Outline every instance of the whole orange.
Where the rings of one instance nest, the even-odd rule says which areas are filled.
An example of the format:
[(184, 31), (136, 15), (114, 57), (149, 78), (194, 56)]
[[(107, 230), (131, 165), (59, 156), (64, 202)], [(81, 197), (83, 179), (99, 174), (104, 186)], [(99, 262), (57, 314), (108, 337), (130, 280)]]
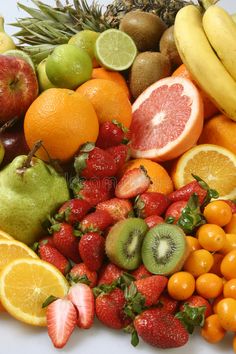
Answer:
[(163, 166), (156, 162), (146, 159), (134, 159), (129, 161), (125, 164), (124, 168), (121, 172), (120, 177), (127, 171), (142, 166), (147, 170), (147, 173), (151, 179), (152, 183), (148, 189), (149, 192), (157, 192), (165, 194), (170, 194), (173, 190), (173, 184), (171, 179), (169, 175)]
[(100, 67), (101, 68), (94, 68), (92, 72), (92, 79), (103, 79), (112, 81), (116, 83), (124, 90), (128, 97), (129, 99), (130, 97), (130, 92), (127, 84), (125, 79), (121, 73), (113, 71), (110, 71), (104, 68)]
[(24, 132), (27, 143), (31, 149), (37, 140), (42, 140), (47, 153), (42, 147), (37, 151), (36, 155), (43, 160), (48, 160), (48, 153), (51, 159), (57, 159), (63, 162), (70, 160), (78, 150), (81, 145), (89, 141), (94, 143), (97, 138), (99, 129), (98, 118), (91, 102), (85, 97), (69, 89), (56, 88), (52, 88), (43, 92), (32, 104), (26, 113), (24, 123)]
[(221, 114), (214, 117), (205, 123), (202, 133), (199, 139), (199, 144), (214, 144), (219, 145), (226, 148), (230, 150), (236, 155), (236, 122), (228, 118), (222, 114)]
[(112, 81), (108, 80), (100, 79), (91, 79), (86, 82), (78, 87), (76, 91), (85, 97), (88, 98), (93, 105), (98, 117), (99, 123), (102, 123), (108, 121), (116, 120), (123, 124), (128, 129), (131, 123), (132, 115), (132, 109), (131, 104), (126, 94), (122, 88), (116, 83)]
[(198, 89), (201, 95), (203, 100), (204, 110), (204, 118), (207, 119), (211, 117), (217, 113), (218, 111), (217, 107), (211, 101), (207, 96), (196, 84), (191, 76), (190, 72), (189, 72), (184, 64), (181, 64), (174, 72), (171, 76), (178, 77), (178, 76), (186, 78), (192, 81)]

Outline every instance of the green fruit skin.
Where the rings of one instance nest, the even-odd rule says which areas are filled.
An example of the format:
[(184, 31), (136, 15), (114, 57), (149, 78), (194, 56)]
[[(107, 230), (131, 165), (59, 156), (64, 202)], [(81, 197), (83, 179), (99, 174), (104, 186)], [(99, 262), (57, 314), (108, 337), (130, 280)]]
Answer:
[(4, 158), (5, 153), (5, 149), (4, 146), (0, 140), (0, 164), (1, 164)]
[(40, 92), (42, 92), (50, 88), (54, 88), (56, 86), (52, 84), (48, 78), (46, 72), (46, 59), (42, 60), (37, 67), (37, 74), (39, 86)]
[(31, 167), (20, 173), (16, 171), (21, 168), (27, 157), (23, 155), (18, 156), (0, 172), (0, 198), (1, 202), (0, 209), (0, 229), (8, 233), (16, 239), (29, 245), (36, 241), (45, 234), (45, 230), (42, 225), (47, 221), (47, 218), (57, 210), (61, 204), (68, 200), (70, 196), (65, 178), (61, 176), (50, 166), (46, 164), (41, 160), (37, 158), (32, 158)]
[[(140, 218), (127, 218), (129, 219), (122, 220), (118, 222), (112, 227), (107, 236), (105, 244), (106, 253), (111, 262), (122, 268), (126, 270), (133, 270), (137, 268), (141, 263), (142, 259), (141, 258), (141, 248), (144, 237), (148, 229), (146, 222)], [(127, 244), (127, 237), (129, 233), (134, 231), (136, 228), (139, 232), (138, 238), (136, 244), (136, 256), (131, 260), (125, 258), (122, 251), (125, 244)]]
[(74, 89), (91, 78), (92, 72), (92, 62), (90, 57), (85, 50), (79, 48), (74, 45), (70, 44), (63, 44), (54, 49), (52, 53), (46, 60), (46, 73), (49, 79), (55, 86), (63, 88)]

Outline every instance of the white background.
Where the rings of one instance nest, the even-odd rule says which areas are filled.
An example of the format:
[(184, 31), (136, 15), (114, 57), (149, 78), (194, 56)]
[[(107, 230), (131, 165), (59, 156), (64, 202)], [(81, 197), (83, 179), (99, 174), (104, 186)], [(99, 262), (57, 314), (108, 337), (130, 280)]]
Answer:
[[(57, 353), (74, 354), (152, 354), (160, 353), (172, 354), (228, 354), (233, 353), (231, 344), (232, 336), (230, 336), (225, 340), (219, 344), (213, 345), (208, 344), (196, 334), (191, 339), (189, 343), (184, 347), (178, 349), (166, 350), (160, 350), (149, 346), (141, 342), (137, 348), (131, 347), (129, 335), (125, 334), (121, 331), (110, 330), (102, 326), (97, 323), (91, 330), (75, 330), (66, 347), (61, 350), (54, 349), (49, 339), (45, 328), (35, 328), (21, 323), (9, 317), (9, 315), (0, 313), (0, 354), (53, 354)], [(7, 23), (14, 22), (17, 17), (22, 17), (24, 14), (19, 12), (16, 0), (0, 0), (0, 12), (5, 18)], [(223, 0), (218, 3), (227, 9), (232, 13), (236, 13), (236, 0)], [(9, 26), (5, 26), (9, 33), (14, 33), (15, 29)], [(54, 4), (54, 0), (43, 0), (48, 4)], [(30, 5), (30, 1), (25, 0), (21, 0), (22, 3)], [(103, 0), (104, 5), (111, 1)]]

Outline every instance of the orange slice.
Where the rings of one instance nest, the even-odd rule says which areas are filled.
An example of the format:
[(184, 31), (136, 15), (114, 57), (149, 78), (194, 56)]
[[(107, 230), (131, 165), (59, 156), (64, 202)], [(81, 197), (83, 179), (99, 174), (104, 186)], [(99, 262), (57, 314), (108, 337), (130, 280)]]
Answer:
[(64, 297), (68, 291), (68, 283), (60, 271), (52, 265), (39, 259), (27, 258), (20, 258), (11, 262), (3, 268), (0, 277), (0, 297), (3, 305), (7, 312), (20, 321), (37, 326), (46, 326), (46, 309), (42, 307), (43, 302), (51, 295), (58, 297)]
[(232, 199), (236, 198), (236, 155), (227, 149), (214, 144), (203, 144), (194, 147), (182, 155), (176, 163), (172, 176), (173, 181), (176, 188), (177, 189), (183, 186), (193, 180), (192, 174), (198, 175), (200, 177), (208, 183), (210, 187), (217, 190), (221, 198), (228, 199)]

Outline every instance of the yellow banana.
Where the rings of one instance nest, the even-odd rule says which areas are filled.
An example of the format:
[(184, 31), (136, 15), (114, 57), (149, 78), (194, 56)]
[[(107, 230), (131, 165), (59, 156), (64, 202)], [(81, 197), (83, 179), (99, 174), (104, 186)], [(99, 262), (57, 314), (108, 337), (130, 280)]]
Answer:
[(222, 8), (218, 6), (213, 5), (208, 8), (204, 14), (202, 21), (204, 30), (209, 41), (211, 45), (220, 59), (222, 63), (228, 71), (235, 81), (236, 79), (236, 24), (233, 20), (230, 14), (229, 14)]
[(174, 27), (174, 32), (176, 45), (182, 60), (193, 77), (196, 82), (222, 112), (232, 119), (236, 121), (236, 83), (214, 52), (205, 34), (202, 23), (202, 16), (200, 10), (195, 5), (189, 5), (179, 10), (176, 17)]

